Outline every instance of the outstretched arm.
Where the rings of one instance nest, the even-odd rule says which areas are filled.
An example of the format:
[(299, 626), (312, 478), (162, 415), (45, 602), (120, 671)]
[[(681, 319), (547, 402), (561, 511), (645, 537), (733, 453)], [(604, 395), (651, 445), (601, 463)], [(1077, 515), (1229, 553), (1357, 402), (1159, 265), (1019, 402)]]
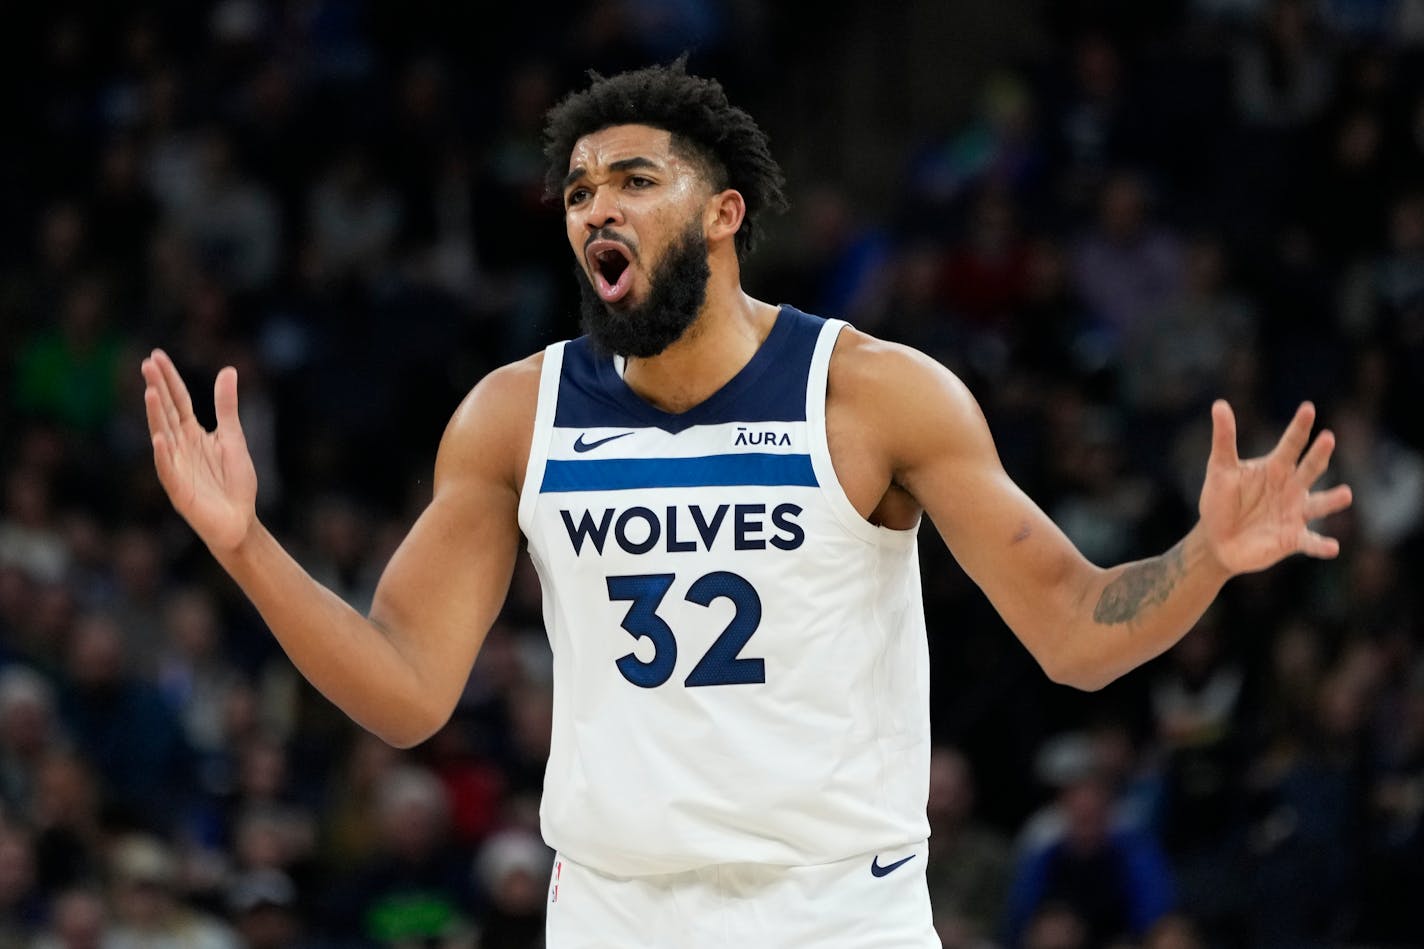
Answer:
[(1170, 648), (1190, 629), (1232, 575), (1264, 569), (1293, 553), (1333, 558), (1339, 543), (1313, 531), (1310, 522), (1347, 508), (1352, 498), (1347, 485), (1316, 492), (1311, 488), (1326, 469), (1335, 439), (1327, 430), (1310, 443), (1314, 407), (1302, 404), (1274, 450), (1264, 457), (1242, 461), (1237, 455), (1234, 416), (1225, 401), (1213, 405), (1213, 443), (1200, 503), (1200, 519), (1180, 542), (1160, 556), (1103, 569), (1090, 563), (1002, 468), (985, 421), (975, 401), (959, 380), (928, 357), (900, 347), (878, 346), (871, 350), (883, 391), (878, 394), (878, 423), (894, 481), (916, 498), (935, 523), (955, 557), (1052, 679), (1082, 688), (1096, 689)]
[(528, 439), (539, 377), (536, 359), (491, 373), (466, 399), (448, 425), (437, 458), (432, 501), (397, 550), (379, 582), (369, 619), (313, 580), (262, 525), (255, 514), (256, 479), (237, 415), (236, 371), (224, 368), (215, 382), (217, 429), (206, 432), (194, 417), (188, 391), (168, 355), (158, 351), (143, 362), (146, 407), (158, 475), (173, 504), (253, 602), (295, 665), (310, 682), (357, 722), (391, 744), (404, 747), (423, 741), (449, 718), (478, 650), (506, 596), (518, 547), (517, 480)]

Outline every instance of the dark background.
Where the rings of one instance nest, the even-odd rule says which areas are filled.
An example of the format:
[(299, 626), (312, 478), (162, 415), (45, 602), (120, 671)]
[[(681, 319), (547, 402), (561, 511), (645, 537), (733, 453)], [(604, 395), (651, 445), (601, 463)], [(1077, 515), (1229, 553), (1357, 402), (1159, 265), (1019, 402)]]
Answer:
[(0, 26), (0, 607), (0, 946), (449, 945), (536, 946), (549, 858), (535, 832), (548, 725), (548, 665), (536, 582), (526, 562), (451, 725), (420, 749), (398, 753), (365, 736), (298, 679), (255, 615), (169, 508), (152, 473), (137, 365), (155, 344), (173, 353), (207, 418), (216, 369), (235, 363), (264, 518), (319, 580), (362, 609), (388, 555), (427, 498), (435, 444), (458, 399), (489, 369), (574, 333), (572, 269), (557, 211), (540, 203), (542, 112), (593, 68), (607, 73), (691, 52), (692, 70), (717, 77), (770, 133), (793, 200), (743, 274), (747, 289), (924, 349), (961, 374), (981, 401), (1008, 470), (1097, 563), (1161, 553), (1192, 524), (1215, 396), (1235, 405), (1243, 453), (1266, 450), (1299, 400), (1310, 397), (1341, 440), (1331, 477), (1354, 485), (1356, 508), (1328, 523), (1344, 554), (1237, 579), (1181, 646), (1095, 695), (1050, 684), (926, 528), (922, 542), (934, 675), (933, 897), (946, 945), (1424, 945), (1424, 639), (1418, 615), (1424, 464), (1424, 3), (1419, 0), (1018, 0), (795, 5), (758, 0), (621, 0), (479, 4), (314, 0), (171, 2), (7, 4)]

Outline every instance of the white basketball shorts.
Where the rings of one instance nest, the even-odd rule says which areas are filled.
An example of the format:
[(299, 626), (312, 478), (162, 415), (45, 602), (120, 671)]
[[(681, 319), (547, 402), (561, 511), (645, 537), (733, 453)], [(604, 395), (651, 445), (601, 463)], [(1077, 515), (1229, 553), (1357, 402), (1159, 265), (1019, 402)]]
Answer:
[(676, 874), (627, 878), (611, 877), (557, 854), (548, 892), (546, 949), (872, 949), (939, 949), (925, 878), (926, 842), (822, 865), (801, 867), (774, 867), (746, 864), (722, 864)]

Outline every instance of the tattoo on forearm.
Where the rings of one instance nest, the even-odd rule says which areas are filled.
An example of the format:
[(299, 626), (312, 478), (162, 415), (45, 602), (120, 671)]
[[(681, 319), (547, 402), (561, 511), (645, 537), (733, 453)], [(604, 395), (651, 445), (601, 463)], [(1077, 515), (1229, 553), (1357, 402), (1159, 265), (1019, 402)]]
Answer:
[(1105, 588), (1094, 611), (1094, 620), (1106, 624), (1126, 623), (1136, 618), (1144, 608), (1161, 603), (1166, 599), (1184, 571), (1182, 547), (1180, 543), (1162, 555), (1130, 565)]

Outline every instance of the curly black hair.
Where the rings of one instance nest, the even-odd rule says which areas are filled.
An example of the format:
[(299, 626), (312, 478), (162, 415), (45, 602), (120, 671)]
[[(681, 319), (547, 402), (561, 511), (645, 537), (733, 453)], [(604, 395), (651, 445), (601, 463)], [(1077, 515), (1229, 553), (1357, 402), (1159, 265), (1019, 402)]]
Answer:
[(666, 66), (654, 66), (605, 77), (590, 70), (591, 86), (568, 95), (547, 112), (544, 153), (548, 163), (545, 182), (546, 197), (552, 201), (561, 199), (561, 186), (574, 145), (580, 138), (604, 128), (625, 124), (643, 124), (671, 132), (673, 149), (700, 164), (716, 190), (732, 188), (741, 193), (746, 203), (746, 216), (734, 239), (739, 258), (745, 258), (759, 235), (756, 225), (762, 211), (785, 211), (784, 176), (770, 152), (768, 138), (746, 111), (731, 105), (718, 81), (687, 74), (684, 57)]

